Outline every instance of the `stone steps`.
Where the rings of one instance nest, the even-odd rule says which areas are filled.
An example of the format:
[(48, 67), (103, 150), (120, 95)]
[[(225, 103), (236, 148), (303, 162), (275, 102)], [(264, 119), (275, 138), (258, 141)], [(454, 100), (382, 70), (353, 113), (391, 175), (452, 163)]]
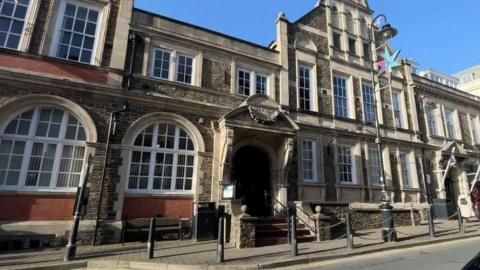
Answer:
[[(259, 219), (256, 225), (255, 232), (255, 244), (257, 247), (264, 246), (284, 244), (288, 243), (288, 224), (287, 219), (275, 218), (268, 218), (264, 219)], [(302, 224), (297, 224), (297, 240), (299, 243), (315, 241), (315, 237), (311, 235), (309, 230)]]

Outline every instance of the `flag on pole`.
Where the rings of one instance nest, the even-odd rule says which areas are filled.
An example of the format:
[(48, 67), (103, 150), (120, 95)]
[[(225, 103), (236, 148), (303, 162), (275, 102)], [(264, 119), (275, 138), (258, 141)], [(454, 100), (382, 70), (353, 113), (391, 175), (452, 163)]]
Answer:
[(452, 152), (449, 159), (450, 163), (450, 166), (455, 166), (456, 164), (455, 152), (455, 148), (453, 148)]

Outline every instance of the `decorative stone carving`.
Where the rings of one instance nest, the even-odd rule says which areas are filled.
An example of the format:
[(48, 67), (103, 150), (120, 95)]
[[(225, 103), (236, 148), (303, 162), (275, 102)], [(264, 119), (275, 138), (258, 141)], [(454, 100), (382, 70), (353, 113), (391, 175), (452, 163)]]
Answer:
[(271, 125), (271, 124), (275, 123), (276, 120), (280, 112), (277, 109), (269, 108), (254, 106), (248, 106), (249, 113), (251, 118), (254, 122), (259, 123), (266, 125)]

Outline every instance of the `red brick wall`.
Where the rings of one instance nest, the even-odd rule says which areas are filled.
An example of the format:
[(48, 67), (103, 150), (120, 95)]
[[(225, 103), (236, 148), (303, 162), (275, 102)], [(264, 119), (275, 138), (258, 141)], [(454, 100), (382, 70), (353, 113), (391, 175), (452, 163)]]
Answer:
[(89, 82), (102, 84), (106, 84), (108, 80), (108, 75), (95, 67), (90, 67), (74, 63), (68, 63), (54, 59), (44, 58), (36, 58), (23, 55), (17, 55), (0, 52), (0, 66), (30, 71), (32, 72), (41, 73), (63, 77)]
[(0, 195), (0, 221), (32, 221), (55, 220), (68, 220), (72, 219), (72, 214), (74, 202), (74, 195), (65, 196), (51, 195), (47, 196), (23, 195)]
[(175, 197), (146, 197), (136, 198), (132, 197), (130, 198), (125, 198), (124, 202), (123, 213), (123, 218), (149, 218), (160, 214), (161, 215), (167, 217), (172, 217), (191, 218), (193, 214), (192, 212), (193, 204), (193, 198)]

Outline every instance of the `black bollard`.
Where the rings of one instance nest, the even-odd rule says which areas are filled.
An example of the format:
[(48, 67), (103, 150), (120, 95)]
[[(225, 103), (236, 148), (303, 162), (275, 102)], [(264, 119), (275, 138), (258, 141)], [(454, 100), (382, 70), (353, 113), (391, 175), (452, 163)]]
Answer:
[(288, 244), (291, 245), (291, 215), (290, 206), (291, 205), (287, 204), (287, 209), (286, 207), (287, 215), (287, 219), (288, 227), (287, 232)]
[(147, 254), (146, 258), (148, 259), (152, 259), (154, 257), (155, 243), (155, 230), (156, 222), (155, 218), (151, 218), (149, 232), (147, 247)]
[(219, 263), (223, 263), (224, 261), (224, 217), (220, 217), (219, 219), (217, 245), (216, 262)]
[(290, 217), (291, 223), (290, 221), (291, 225), (291, 255), (294, 256), (298, 256), (298, 246), (296, 234), (296, 215), (294, 214)]
[(461, 214), (460, 209), (461, 208), (457, 207), (457, 214), (459, 226), (459, 229), (460, 233), (465, 233), (465, 230), (463, 222), (463, 218)]
[(430, 237), (434, 238), (435, 237), (435, 231), (433, 215), (432, 207), (434, 206), (430, 205), (429, 206), (428, 211), (428, 215), (429, 231)]
[(348, 211), (346, 214), (346, 233), (347, 245), (347, 249), (350, 250), (354, 248), (352, 230), (350, 213)]

